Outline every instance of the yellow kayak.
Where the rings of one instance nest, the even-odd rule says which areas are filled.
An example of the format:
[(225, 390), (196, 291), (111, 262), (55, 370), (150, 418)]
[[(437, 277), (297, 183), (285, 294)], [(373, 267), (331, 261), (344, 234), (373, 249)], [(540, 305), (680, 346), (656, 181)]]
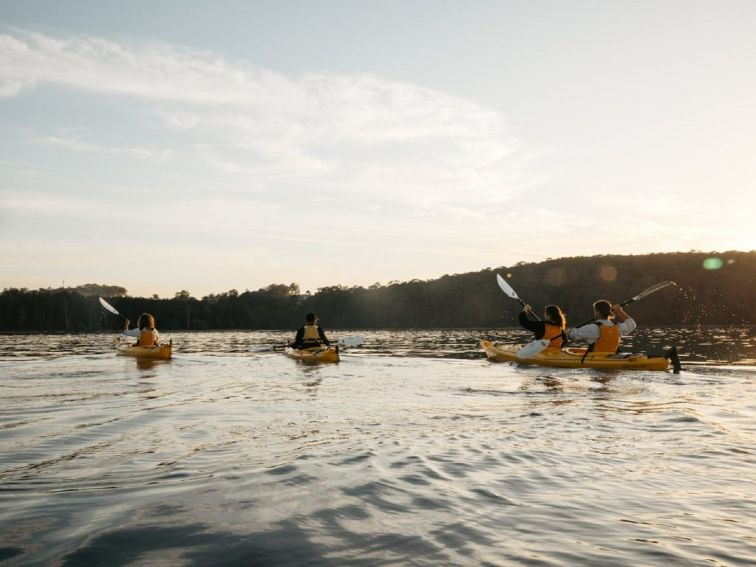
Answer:
[(603, 353), (590, 353), (583, 359), (586, 349), (582, 348), (548, 349), (527, 358), (518, 358), (516, 354), (524, 345), (496, 345), (486, 340), (481, 340), (480, 344), (489, 360), (501, 362), (511, 361), (526, 365), (537, 365), (550, 367), (569, 368), (613, 369), (622, 370), (645, 370), (662, 371), (666, 370), (671, 362), (664, 356), (650, 357), (643, 353), (623, 353), (619, 354)]
[(128, 340), (116, 337), (116, 354), (119, 355), (150, 359), (170, 359), (172, 355), (172, 340), (168, 343), (163, 344), (150, 347), (135, 346)]
[(328, 347), (323, 346), (307, 349), (295, 349), (288, 347), (285, 348), (284, 354), (291, 358), (305, 362), (339, 362), (340, 359), (338, 346), (330, 346)]

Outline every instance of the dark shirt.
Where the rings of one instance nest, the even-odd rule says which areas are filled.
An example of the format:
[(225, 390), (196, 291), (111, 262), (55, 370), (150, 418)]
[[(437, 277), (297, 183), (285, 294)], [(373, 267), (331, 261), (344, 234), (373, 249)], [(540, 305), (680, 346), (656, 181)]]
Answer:
[[(521, 326), (528, 330), (533, 332), (535, 336), (535, 340), (543, 339), (545, 334), (545, 321), (531, 320), (527, 317), (527, 312), (523, 310), (519, 315), (519, 322)], [(568, 340), (564, 330), (561, 331), (562, 342), (562, 348), (568, 345)], [(552, 337), (552, 340), (556, 337)]]
[(527, 315), (527, 311), (522, 310), (519, 315), (519, 322), (522, 327), (528, 330), (533, 332), (536, 340), (544, 338), (545, 332), (545, 323), (542, 321), (538, 321), (530, 320)]
[[(294, 342), (291, 345), (292, 348), (299, 349), (305, 347), (305, 348), (314, 346), (318, 345), (310, 343), (306, 344), (304, 341), (304, 326), (297, 331)], [(327, 338), (322, 327), (318, 326), (318, 331), (321, 344), (330, 345), (330, 342)]]

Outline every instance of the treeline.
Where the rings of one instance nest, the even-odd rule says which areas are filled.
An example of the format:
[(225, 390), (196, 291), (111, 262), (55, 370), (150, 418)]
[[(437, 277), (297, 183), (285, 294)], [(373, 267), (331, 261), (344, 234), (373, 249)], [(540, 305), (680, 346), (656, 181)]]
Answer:
[(516, 326), (520, 304), (506, 296), (496, 284), (495, 274), (503, 274), (521, 298), (539, 311), (548, 303), (558, 303), (574, 324), (590, 318), (592, 301), (601, 297), (617, 302), (631, 298), (650, 285), (667, 279), (678, 283), (627, 307), (640, 325), (739, 325), (756, 323), (754, 284), (756, 280), (756, 251), (715, 253), (692, 252), (643, 255), (572, 257), (484, 270), (426, 281), (417, 280), (364, 287), (331, 286), (319, 289), (315, 294), (302, 295), (297, 284), (274, 284), (255, 291), (230, 291), (196, 299), (185, 289), (170, 299), (128, 297), (122, 287), (91, 284), (75, 289), (7, 289), (0, 293), (0, 332), (37, 331), (41, 332), (115, 330), (123, 324), (119, 318), (101, 308), (96, 295), (102, 295), (123, 314), (135, 321), (140, 312), (154, 313), (160, 330), (291, 329), (301, 326), (306, 312), (318, 312), (324, 327), (340, 329), (494, 327)]

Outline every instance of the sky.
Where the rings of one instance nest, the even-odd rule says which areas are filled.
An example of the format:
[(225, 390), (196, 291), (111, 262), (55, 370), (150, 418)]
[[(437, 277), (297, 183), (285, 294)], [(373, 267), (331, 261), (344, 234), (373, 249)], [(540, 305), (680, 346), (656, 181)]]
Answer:
[(756, 173), (756, 3), (751, 0), (573, 0), (404, 0), (222, 1), (0, 0), (0, 287), (46, 288), (94, 283), (124, 286), (130, 295), (171, 297), (182, 289), (197, 297), (232, 290), (254, 290), (276, 283), (297, 283), (303, 292), (333, 285), (368, 286), (571, 256), (755, 249)]

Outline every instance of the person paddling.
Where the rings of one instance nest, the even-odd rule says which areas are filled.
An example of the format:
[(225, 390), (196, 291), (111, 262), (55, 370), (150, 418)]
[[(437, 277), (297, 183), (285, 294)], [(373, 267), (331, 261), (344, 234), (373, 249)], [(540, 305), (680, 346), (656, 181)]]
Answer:
[(123, 334), (129, 336), (138, 338), (137, 346), (150, 347), (158, 345), (159, 341), (159, 334), (155, 327), (156, 327), (154, 316), (148, 313), (142, 313), (138, 318), (136, 328), (129, 330), (130, 320), (125, 318)]
[(566, 343), (567, 338), (565, 334), (566, 322), (566, 318), (563, 312), (559, 306), (554, 304), (546, 306), (544, 310), (543, 321), (535, 320), (531, 320), (528, 316), (533, 314), (531, 306), (526, 304), (519, 315), (519, 322), (522, 327), (534, 333), (535, 340), (548, 339), (550, 343), (544, 348), (549, 349), (561, 349)]
[(318, 325), (319, 319), (315, 313), (307, 313), (306, 318), (306, 324), (297, 331), (294, 341), (290, 344), (290, 348), (299, 349), (315, 348), (324, 345), (329, 346), (330, 342), (327, 338), (323, 329)]
[(624, 311), (621, 305), (617, 304), (612, 305), (608, 300), (598, 300), (593, 304), (595, 321), (582, 327), (567, 329), (567, 338), (585, 340), (589, 342), (588, 352), (599, 353), (616, 353), (620, 345), (621, 337), (628, 335), (634, 331), (637, 325), (635, 321)]

